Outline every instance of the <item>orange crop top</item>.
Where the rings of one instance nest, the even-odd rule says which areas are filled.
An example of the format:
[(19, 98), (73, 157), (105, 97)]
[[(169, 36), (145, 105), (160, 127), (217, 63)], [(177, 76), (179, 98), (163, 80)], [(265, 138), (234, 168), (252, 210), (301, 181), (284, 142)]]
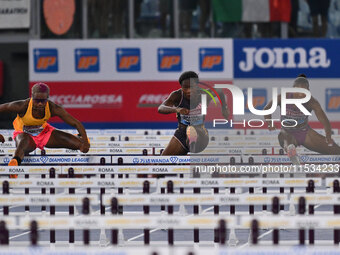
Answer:
[(22, 131), (27, 133), (33, 136), (35, 136), (39, 135), (41, 131), (46, 127), (47, 121), (51, 116), (51, 114), (49, 106), (49, 102), (48, 101), (45, 107), (45, 114), (44, 118), (40, 119), (37, 119), (33, 117), (32, 113), (33, 99), (31, 98), (29, 102), (29, 104), (25, 114), (22, 118), (21, 116), (20, 118), (19, 113), (16, 118), (13, 122), (13, 126), (16, 132), (17, 131)]

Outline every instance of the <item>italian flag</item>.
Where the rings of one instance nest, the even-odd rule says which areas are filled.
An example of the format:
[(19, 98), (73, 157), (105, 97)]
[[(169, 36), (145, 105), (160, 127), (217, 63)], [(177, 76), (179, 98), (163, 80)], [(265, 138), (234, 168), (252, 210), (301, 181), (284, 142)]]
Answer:
[(268, 22), (275, 21), (290, 22), (291, 6), (290, 0), (212, 0), (215, 21), (220, 22)]

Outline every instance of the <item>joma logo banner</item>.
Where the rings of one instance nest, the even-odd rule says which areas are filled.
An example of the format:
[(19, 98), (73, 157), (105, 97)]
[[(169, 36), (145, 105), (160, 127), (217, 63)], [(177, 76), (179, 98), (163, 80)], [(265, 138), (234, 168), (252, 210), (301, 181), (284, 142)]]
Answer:
[(234, 40), (234, 78), (294, 78), (300, 73), (306, 73), (309, 78), (321, 78), (340, 77), (340, 72), (338, 72), (338, 67), (340, 63), (340, 58), (338, 52), (338, 41), (324, 40), (277, 40)]

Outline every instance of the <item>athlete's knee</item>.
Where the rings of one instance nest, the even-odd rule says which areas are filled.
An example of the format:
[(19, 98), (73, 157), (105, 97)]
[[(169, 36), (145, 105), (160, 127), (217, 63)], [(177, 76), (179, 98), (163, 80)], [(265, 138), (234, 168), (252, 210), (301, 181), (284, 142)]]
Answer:
[(340, 147), (336, 144), (331, 145), (333, 146), (329, 146), (328, 150), (328, 154), (333, 155), (340, 155)]
[(189, 140), (189, 144), (190, 152), (197, 153), (202, 152), (207, 146), (209, 142), (209, 138), (208, 134), (204, 129), (191, 127), (193, 130), (194, 128), (196, 132), (195, 133), (196, 138), (195, 138), (194, 142), (190, 142), (190, 138)]

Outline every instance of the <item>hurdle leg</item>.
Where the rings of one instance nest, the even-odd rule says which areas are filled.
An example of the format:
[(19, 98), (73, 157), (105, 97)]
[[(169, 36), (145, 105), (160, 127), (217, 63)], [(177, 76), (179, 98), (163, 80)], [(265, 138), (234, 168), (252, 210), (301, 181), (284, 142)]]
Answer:
[[(230, 205), (230, 214), (233, 215), (235, 214), (235, 205)], [(233, 194), (235, 194), (235, 187), (231, 187), (230, 189), (230, 193)]]
[[(150, 243), (150, 229), (144, 229), (144, 245), (149, 245)], [(144, 181), (143, 186), (143, 194), (149, 194), (150, 192), (150, 182), (148, 181)], [(150, 207), (145, 205), (144, 204), (143, 209), (144, 215), (149, 215), (150, 211)]]
[[(69, 242), (70, 244), (74, 244), (75, 240), (75, 233), (74, 229), (70, 229), (69, 232)], [(74, 169), (72, 168), (70, 168), (68, 174), (69, 174), (69, 178), (74, 178)], [(69, 207), (69, 215), (74, 215), (74, 206), (72, 205), (70, 206)], [(69, 188), (69, 194), (75, 194), (75, 189), (73, 188)]]
[(83, 232), (83, 235), (84, 245), (89, 245), (90, 243), (90, 231), (89, 229), (85, 229)]
[[(118, 209), (119, 214), (123, 214), (123, 206), (120, 206), (119, 204)], [(118, 188), (118, 194), (123, 194), (123, 188)], [(118, 174), (118, 178), (123, 178), (123, 174)]]
[(301, 245), (305, 245), (305, 229), (299, 229), (299, 244)]
[[(340, 229), (334, 229), (333, 233), (334, 237), (334, 244), (339, 245), (340, 241)], [(339, 215), (340, 213), (340, 205), (334, 205), (334, 206), (333, 210), (335, 215)]]
[[(111, 212), (114, 216), (115, 215), (119, 214), (119, 207), (117, 198), (113, 197), (111, 200)], [(111, 232), (111, 241), (112, 245), (117, 245), (118, 243), (118, 229), (112, 229)]]
[[(91, 214), (90, 213), (90, 202), (89, 198), (85, 197), (83, 200), (82, 207), (82, 214), (87, 215)], [(84, 245), (89, 245), (90, 243), (90, 230), (88, 229), (84, 229), (83, 232), (83, 239)]]
[(149, 245), (150, 243), (150, 229), (144, 229), (144, 245)]
[[(56, 233), (55, 229), (51, 229), (50, 232), (50, 243), (55, 244), (56, 242)], [(53, 215), (54, 217), (55, 213), (55, 206), (50, 206), (50, 213), (51, 217)], [(53, 194), (54, 194), (54, 187), (53, 189), (53, 193), (51, 189), (50, 193)]]
[[(280, 187), (280, 193), (283, 194), (284, 194), (284, 190), (285, 191), (284, 187)], [(284, 204), (280, 205), (280, 210), (283, 211), (284, 211), (284, 205), (282, 205)], [(280, 174), (280, 178), (284, 178), (284, 175), (282, 174)]]
[(114, 245), (118, 245), (118, 229), (112, 229), (111, 234), (111, 243)]
[[(103, 202), (102, 198), (105, 193), (105, 188), (100, 188), (100, 211), (101, 215), (105, 215), (105, 205), (104, 207)], [(105, 174), (101, 174), (100, 177), (101, 178), (105, 178)]]
[[(50, 232), (50, 243), (55, 244), (56, 242), (56, 233), (54, 229), (51, 229)], [(55, 174), (55, 170), (54, 168), (50, 168), (49, 171), (49, 178), (55, 178), (56, 172)], [(52, 206), (51, 204), (50, 209), (50, 216), (55, 215), (55, 206)], [(55, 194), (55, 188), (50, 188), (50, 194)]]
[(37, 246), (38, 244), (38, 240), (39, 236), (38, 231), (38, 225), (36, 221), (31, 221), (30, 226), (30, 237), (31, 245), (33, 246)]
[[(91, 188), (88, 187), (87, 190), (87, 194), (91, 194)], [(91, 178), (91, 176), (90, 175), (86, 175), (87, 178)]]
[[(265, 187), (262, 188), (262, 193), (265, 194), (267, 193), (267, 188)], [(262, 209), (263, 211), (267, 211), (267, 205), (262, 205)]]
[(312, 245), (315, 243), (315, 230), (313, 229), (309, 229), (309, 234), (308, 232), (309, 236), (309, 244)]
[[(308, 233), (309, 237), (309, 244), (314, 244), (315, 240), (315, 230), (313, 229), (309, 229)], [(309, 182), (308, 180), (308, 185), (307, 190), (306, 188), (307, 193), (314, 193), (315, 189), (314, 185), (314, 181), (310, 180)], [(309, 215), (314, 215), (314, 205), (310, 204), (308, 207)]]
[[(254, 205), (249, 205), (249, 214), (253, 215), (254, 213)], [(249, 193), (252, 194), (254, 193), (254, 188), (252, 187), (249, 188)]]
[[(194, 241), (195, 243), (199, 243), (199, 230), (198, 228), (194, 228), (193, 232), (194, 236)], [(194, 205), (193, 209), (194, 215), (198, 215), (199, 213), (199, 207), (198, 205)], [(193, 190), (194, 194), (199, 194), (201, 191), (201, 189), (199, 188), (194, 188)]]
[[(220, 241), (220, 233), (219, 228), (215, 228), (214, 231), (214, 243), (219, 243)], [(235, 206), (231, 205), (230, 206), (230, 213), (231, 215), (235, 214)], [(235, 193), (235, 188), (231, 187), (230, 189), (230, 193), (233, 194)]]
[[(165, 194), (165, 189), (163, 186), (161, 189), (161, 194)], [(161, 211), (165, 211), (165, 205), (161, 205)]]
[(171, 246), (175, 245), (174, 244), (174, 229), (168, 229), (168, 244)]
[[(335, 245), (339, 245), (340, 241), (340, 229), (334, 229), (333, 232), (334, 238), (334, 243)], [(333, 183), (333, 193), (335, 194), (339, 194), (340, 192), (339, 182), (338, 180), (334, 180)], [(339, 215), (340, 213), (340, 205), (338, 204), (337, 204), (333, 206), (333, 211), (335, 215)]]
[(278, 245), (279, 243), (279, 230), (278, 229), (274, 229), (273, 232), (273, 243), (274, 245)]
[[(25, 207), (25, 212), (29, 212), (29, 207), (27, 204)], [(29, 194), (29, 188), (25, 188), (25, 195), (28, 194)], [(27, 174), (25, 174), (25, 179), (28, 179), (29, 177), (29, 175)]]
[[(42, 194), (46, 194), (46, 188), (42, 188), (41, 191)], [(46, 206), (42, 206), (41, 209), (42, 213), (44, 211), (46, 211)], [(44, 175), (43, 173), (41, 176), (42, 179), (45, 179), (46, 177), (45, 173)]]
[[(274, 197), (272, 201), (272, 211), (273, 215), (277, 215), (277, 217), (281, 208), (280, 207), (280, 202), (278, 197)], [(273, 230), (273, 234), (272, 239), (273, 237), (273, 243), (274, 245), (278, 245), (279, 243), (279, 229), (275, 228)]]
[[(218, 205), (214, 205), (214, 214), (217, 215), (219, 214), (219, 206)], [(217, 187), (218, 188), (214, 188), (214, 194), (219, 194), (219, 188)]]
[[(174, 185), (172, 181), (171, 180), (167, 182), (167, 193), (169, 194), (173, 194), (174, 192)], [(168, 214), (171, 214), (172, 216), (173, 212), (173, 207), (174, 206), (170, 205), (168, 207)]]
[[(4, 181), (2, 184), (2, 194), (5, 195), (9, 195), (9, 183), (8, 181)], [(5, 215), (9, 215), (9, 206), (3, 206), (3, 214)]]
[(9, 232), (6, 226), (6, 222), (4, 221), (0, 221), (0, 245), (9, 245)]
[(340, 229), (334, 229), (333, 233), (334, 237), (334, 243), (335, 245), (339, 245), (340, 241)]
[[(184, 188), (182, 187), (180, 187), (180, 193), (183, 194), (184, 192)], [(180, 178), (184, 178), (184, 175), (182, 174), (179, 175)]]

